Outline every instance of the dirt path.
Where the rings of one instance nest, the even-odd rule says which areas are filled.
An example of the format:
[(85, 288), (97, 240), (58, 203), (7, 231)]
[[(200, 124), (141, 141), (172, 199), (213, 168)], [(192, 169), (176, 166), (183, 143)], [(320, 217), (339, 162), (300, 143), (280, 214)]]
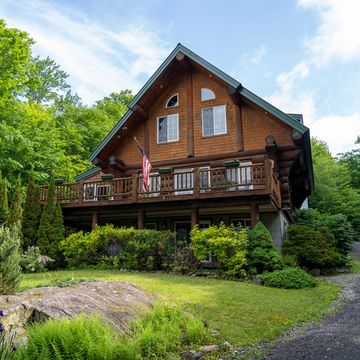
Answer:
[[(309, 329), (302, 334), (292, 339), (288, 339), (283, 341), (270, 353), (263, 358), (267, 360), (289, 360), (306, 359), (315, 360), (319, 359), (338, 360), (360, 360), (360, 274), (349, 274), (333, 277), (332, 280), (338, 282), (343, 286), (342, 297), (349, 302), (333, 317), (327, 318), (317, 325)], [(354, 243), (353, 254), (360, 259), (360, 242)]]

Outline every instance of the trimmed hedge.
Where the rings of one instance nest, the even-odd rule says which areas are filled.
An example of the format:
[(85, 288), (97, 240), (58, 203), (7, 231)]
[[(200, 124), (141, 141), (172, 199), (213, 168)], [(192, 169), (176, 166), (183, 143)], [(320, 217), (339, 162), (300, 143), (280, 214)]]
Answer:
[(67, 238), (61, 242), (61, 248), (65, 256), (66, 260), (70, 266), (108, 264), (114, 267), (137, 270), (157, 270), (169, 268), (174, 253), (175, 235), (169, 231), (139, 230), (132, 228), (116, 228), (112, 225), (105, 226), (99, 226), (93, 231), (88, 233), (80, 232), (72, 234)]
[(285, 269), (272, 272), (273, 273), (267, 273), (262, 276), (265, 286), (277, 288), (294, 289), (298, 289), (314, 287), (317, 285), (317, 281), (313, 277), (303, 270), (299, 268), (285, 268)]

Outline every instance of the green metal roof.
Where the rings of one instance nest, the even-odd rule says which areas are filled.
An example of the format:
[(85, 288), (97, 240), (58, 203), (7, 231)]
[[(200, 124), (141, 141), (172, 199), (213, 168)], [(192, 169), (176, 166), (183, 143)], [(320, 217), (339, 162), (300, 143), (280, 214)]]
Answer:
[(96, 167), (94, 168), (89, 170), (75, 177), (75, 182), (83, 180), (96, 174), (101, 171), (101, 169), (100, 167)]
[(241, 83), (231, 77), (181, 44), (179, 43), (175, 48), (155, 72), (145, 84), (133, 99), (129, 105), (129, 109), (94, 151), (90, 157), (90, 161), (94, 160), (106, 145), (117, 132), (126, 122), (133, 112), (132, 109), (142, 97), (154, 82), (176, 56), (180, 52), (189, 57), (192, 61), (196, 62), (209, 71), (224, 81), (233, 88), (237, 89), (238, 93), (256, 104), (302, 134), (305, 134), (309, 129), (291, 116), (281, 111), (266, 101), (242, 86)]

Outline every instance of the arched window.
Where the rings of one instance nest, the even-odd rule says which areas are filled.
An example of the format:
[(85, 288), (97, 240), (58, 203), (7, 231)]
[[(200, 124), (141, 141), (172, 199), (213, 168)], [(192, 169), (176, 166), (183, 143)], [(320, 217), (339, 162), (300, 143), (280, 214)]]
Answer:
[(201, 101), (203, 101), (215, 99), (215, 95), (213, 91), (207, 88), (201, 88)]
[(178, 94), (174, 94), (174, 95), (170, 97), (171, 98), (167, 101), (166, 105), (166, 109), (167, 108), (177, 107), (178, 105)]

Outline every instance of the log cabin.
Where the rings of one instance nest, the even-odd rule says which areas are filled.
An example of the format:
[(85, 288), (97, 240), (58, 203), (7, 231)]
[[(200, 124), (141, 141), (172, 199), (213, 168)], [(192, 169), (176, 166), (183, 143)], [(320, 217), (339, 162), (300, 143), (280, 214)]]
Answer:
[[(112, 223), (117, 226), (134, 226), (140, 229), (172, 229), (181, 240), (188, 240), (190, 229), (197, 224), (202, 228), (222, 222), (251, 227), (261, 220), (271, 232), (275, 245), (279, 247), (283, 239), (287, 224), (291, 222), (293, 208), (299, 208), (314, 188), (309, 129), (303, 125), (302, 115), (284, 113), (244, 87), (240, 83), (179, 43), (130, 103), (129, 109), (89, 157), (95, 167), (91, 170), (76, 177), (75, 183), (57, 184), (57, 196), (62, 205), (65, 224), (79, 228), (90, 229), (100, 224)], [(142, 157), (134, 138), (138, 140), (151, 162), (152, 169), (148, 191), (143, 190)]]

